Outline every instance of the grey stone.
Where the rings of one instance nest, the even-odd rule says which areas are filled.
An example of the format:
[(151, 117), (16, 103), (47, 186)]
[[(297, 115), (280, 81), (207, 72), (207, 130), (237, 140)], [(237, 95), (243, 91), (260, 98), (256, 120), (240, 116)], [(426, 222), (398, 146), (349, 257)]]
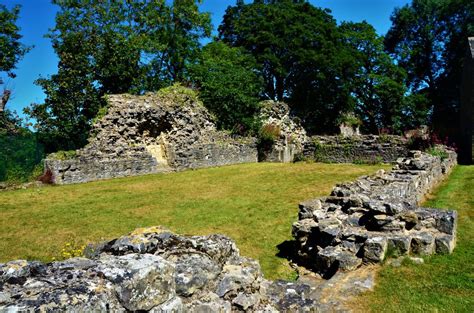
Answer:
[(436, 253), (443, 254), (450, 254), (453, 252), (455, 245), (456, 241), (456, 237), (452, 235), (439, 235), (435, 238), (436, 252)]
[(435, 250), (435, 240), (433, 235), (427, 232), (423, 232), (415, 234), (412, 236), (411, 247), (411, 251), (413, 254), (422, 255), (432, 255)]
[(447, 211), (442, 213), (444, 213), (443, 215), (441, 212), (436, 220), (436, 228), (440, 231), (447, 234), (451, 235), (455, 235), (455, 233), (457, 226), (457, 212), (455, 211)]
[(368, 238), (363, 247), (364, 255), (364, 261), (367, 262), (381, 262), (384, 260), (386, 251), (387, 251), (387, 238), (385, 237), (375, 237), (371, 238)]
[(321, 210), (322, 207), (320, 198), (307, 201), (299, 203), (299, 220), (301, 220), (314, 217), (313, 216), (313, 212), (316, 210)]
[(394, 255), (395, 256), (401, 256), (406, 255), (410, 252), (411, 238), (403, 236), (397, 236), (393, 237), (388, 237), (388, 248)]
[(172, 299), (175, 295), (175, 283), (174, 276), (175, 268), (173, 264), (158, 256), (147, 254), (130, 254), (118, 257), (104, 255), (99, 260), (98, 271), (104, 274), (105, 277), (116, 284), (115, 290), (121, 304), (128, 310), (149, 310), (156, 306)]

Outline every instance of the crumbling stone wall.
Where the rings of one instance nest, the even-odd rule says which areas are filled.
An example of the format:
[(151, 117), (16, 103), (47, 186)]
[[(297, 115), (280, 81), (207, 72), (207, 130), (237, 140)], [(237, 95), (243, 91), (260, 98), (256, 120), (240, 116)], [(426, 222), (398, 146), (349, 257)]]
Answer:
[(150, 93), (142, 96), (122, 95), (108, 95), (108, 113), (94, 125), (88, 145), (77, 151), (72, 158), (62, 158), (54, 154), (45, 159), (45, 169), (52, 172), (54, 182), (58, 184), (77, 183), (117, 177), (164, 172), (241, 163), (257, 162), (256, 138), (234, 138), (224, 132), (217, 131), (209, 113), (192, 91), (183, 87), (171, 87), (157, 93)]
[(404, 138), (400, 136), (388, 135), (362, 135), (360, 136), (347, 137), (343, 136), (313, 136), (304, 144), (303, 157), (307, 159), (314, 160), (318, 162), (341, 163), (378, 163), (382, 162), (389, 163), (395, 162), (400, 157), (407, 156), (409, 152), (408, 141)]
[(456, 164), (456, 152), (446, 149), (447, 158), (443, 159), (414, 150), (407, 158), (400, 158), (390, 173), (386, 173), (382, 170), (375, 175), (362, 177), (354, 182), (337, 185), (333, 190), (330, 196), (311, 200), (301, 203), (299, 207), (299, 220), (294, 224), (292, 233), (297, 243), (297, 257), (298, 262), (326, 276), (330, 276), (339, 270), (347, 271), (356, 269), (363, 263), (381, 263), (387, 255), (429, 255), (435, 253), (452, 253), (456, 241), (457, 211), (444, 211), (418, 207), (418, 204), (428, 192), (442, 180)]
[(87, 248), (87, 258), (75, 258), (47, 264), (34, 261), (30, 262), (19, 260), (0, 265), (0, 312), (37, 311), (45, 312), (54, 311), (96, 312), (109, 311), (115, 312), (130, 311), (175, 312), (232, 312), (244, 311), (279, 312), (296, 311), (307, 312), (316, 310), (318, 303), (309, 297), (311, 289), (308, 285), (290, 282), (264, 280), (258, 261), (240, 256), (239, 250), (233, 241), (223, 235), (197, 236), (180, 236), (159, 227), (146, 229), (139, 229), (126, 236), (118, 238), (109, 242)]
[(273, 101), (269, 100), (261, 103), (262, 107), (260, 116), (264, 128), (267, 125), (272, 125), (278, 127), (279, 131), (279, 135), (278, 136), (270, 147), (260, 147), (261, 161), (272, 162), (279, 162), (286, 163), (294, 161), (295, 156), (303, 151), (305, 143), (308, 139), (306, 131), (302, 126), (298, 119), (291, 115), (289, 107), (286, 103)]

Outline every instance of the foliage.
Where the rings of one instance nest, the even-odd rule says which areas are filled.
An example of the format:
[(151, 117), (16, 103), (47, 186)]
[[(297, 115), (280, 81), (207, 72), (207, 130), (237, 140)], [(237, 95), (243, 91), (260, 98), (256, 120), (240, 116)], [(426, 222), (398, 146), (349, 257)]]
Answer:
[(77, 257), (83, 257), (84, 255), (84, 250), (86, 249), (86, 245), (76, 243), (73, 239), (72, 241), (68, 242), (65, 243), (63, 248), (62, 248), (59, 256), (58, 257), (54, 257), (53, 260), (58, 261), (64, 260)]
[[(10, 10), (4, 5), (0, 3), (0, 72), (6, 72), (9, 77), (14, 77), (12, 70), (15, 69), (17, 63), (30, 48), (23, 45), (20, 41), (22, 37), (19, 32), (20, 30), (16, 23), (19, 16), (20, 6), (17, 5)], [(0, 85), (3, 84), (1, 77), (0, 78)]]
[(256, 62), (254, 58), (242, 49), (236, 48), (232, 48), (223, 43), (219, 42), (213, 42), (205, 46), (202, 52), (198, 63), (190, 68), (191, 78), (199, 89), (200, 93), (200, 98), (204, 104), (217, 119), (217, 126), (222, 129), (227, 129), (239, 134), (248, 133), (254, 131), (257, 124), (257, 119), (259, 96), (262, 91), (262, 82), (255, 72)]
[(267, 124), (263, 126), (262, 126), (259, 132), (259, 139), (264, 142), (269, 142), (273, 144), (280, 137), (281, 133), (281, 129), (279, 125), (271, 124)]
[(150, 1), (110, 1), (54, 0), (59, 7), (56, 19), (56, 25), (48, 35), (59, 58), (58, 73), (48, 78), (39, 78), (36, 83), (43, 88), (46, 95), (44, 103), (31, 105), (25, 112), (37, 120), (36, 127), (48, 152), (80, 148), (85, 144), (90, 127), (100, 108), (107, 106), (103, 95), (129, 92), (134, 93), (157, 90), (175, 81), (183, 80), (186, 76), (188, 64), (194, 62), (199, 46), (199, 39), (209, 35), (210, 29), (209, 15), (198, 11), (198, 0), (176, 0), (171, 4), (164, 0)]
[(35, 134), (28, 130), (20, 127), (15, 133), (8, 133), (4, 131), (0, 131), (0, 160), (0, 181), (5, 181), (13, 183), (20, 183), (28, 181), (34, 175), (36, 166), (40, 163), (44, 155), (42, 145), (39, 143)]
[(162, 225), (177, 233), (199, 235), (218, 233), (226, 235), (236, 241), (242, 255), (258, 259), (266, 278), (273, 279), (286, 279), (294, 277), (294, 271), (285, 258), (278, 257), (278, 244), (291, 239), (291, 224), (297, 217), (297, 203), (306, 199), (327, 195), (337, 182), (353, 180), (359, 176), (373, 173), (381, 167), (346, 165), (310, 164), (301, 163), (293, 164), (255, 163), (159, 175), (150, 175), (117, 179), (76, 185), (48, 187), (14, 191), (0, 192), (0, 263), (15, 259), (34, 259), (49, 262), (69, 242), (80, 244), (108, 240), (125, 234), (139, 227)]
[(188, 101), (200, 103), (197, 92), (195, 90), (188, 88), (184, 86), (179, 83), (176, 83), (171, 86), (163, 88), (158, 91), (158, 96), (167, 102), (173, 105), (184, 106)]
[(347, 114), (342, 114), (340, 118), (339, 117), (339, 122), (340, 124), (344, 124), (348, 126), (354, 127), (358, 127), (362, 125), (363, 124), (361, 120), (356, 116), (353, 114), (345, 113)]
[(336, 128), (335, 121), (340, 111), (345, 111), (348, 104), (348, 93), (344, 88), (343, 79), (347, 61), (346, 56), (339, 51), (343, 51), (336, 22), (327, 11), (317, 8), (305, 1), (255, 1), (251, 4), (239, 3), (235, 6), (228, 8), (219, 29), (219, 38), (233, 47), (242, 47), (254, 56), (258, 65), (258, 71), (264, 81), (264, 97), (273, 100), (288, 100), (305, 122), (307, 128), (311, 131), (315, 131), (314, 124), (319, 126), (318, 132)]
[(66, 160), (71, 159), (75, 157), (77, 153), (76, 150), (63, 151), (61, 150), (46, 156), (50, 159), (57, 160)]
[(412, 3), (396, 9), (391, 17), (392, 25), (385, 39), (385, 45), (388, 52), (395, 57), (398, 64), (404, 68), (407, 73), (407, 83), (412, 93), (426, 97), (429, 104), (418, 107), (414, 106), (415, 111), (424, 110), (431, 113), (430, 117), (435, 130), (443, 135), (455, 136), (459, 118), (460, 96), (459, 91), (461, 84), (463, 62), (467, 54), (468, 48), (467, 38), (474, 35), (474, 2), (467, 0), (413, 0)]
[(353, 72), (353, 79), (347, 82), (355, 105), (354, 110), (357, 115), (363, 117), (363, 127), (367, 132), (375, 134), (382, 128), (389, 128), (398, 133), (405, 128), (406, 116), (405, 118), (404, 97), (406, 90), (404, 84), (405, 74), (403, 70), (395, 64), (388, 54), (384, 50), (383, 37), (379, 36), (371, 25), (366, 22), (357, 23), (345, 22), (340, 26), (345, 45), (353, 59), (351, 65)]
[[(6, 84), (4, 80), (3, 74), (12, 79), (16, 76), (13, 71), (19, 61), (32, 47), (27, 47), (20, 42), (21, 36), (19, 32), (20, 30), (16, 23), (19, 16), (20, 6), (15, 6), (10, 10), (4, 5), (0, 3), (0, 87)], [(6, 109), (7, 102), (9, 101), (12, 91), (8, 88), (4, 86), (1, 91), (0, 98), (0, 132), (5, 132), (12, 133), (17, 132), (20, 126), (20, 121), (18, 117), (10, 111)]]
[(91, 123), (94, 124), (95, 124), (99, 121), (104, 117), (107, 115), (108, 110), (108, 106), (106, 105), (107, 106), (100, 107), (95, 117), (93, 118)]
[(444, 159), (448, 158), (448, 152), (444, 149), (438, 146), (433, 146), (435, 147), (430, 147), (426, 152), (431, 155), (434, 156), (438, 157), (442, 160), (446, 160)]

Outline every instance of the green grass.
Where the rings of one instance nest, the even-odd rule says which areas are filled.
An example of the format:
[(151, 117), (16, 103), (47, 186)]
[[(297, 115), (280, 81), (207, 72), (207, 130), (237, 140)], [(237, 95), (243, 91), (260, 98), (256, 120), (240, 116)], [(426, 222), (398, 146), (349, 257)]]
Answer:
[(359, 176), (373, 173), (378, 169), (386, 166), (319, 164), (279, 164), (262, 163), (240, 165), (169, 174), (153, 175), (66, 186), (59, 186), (0, 193), (0, 262), (22, 258), (49, 261), (58, 256), (66, 243), (73, 242), (78, 245), (123, 235), (139, 227), (162, 225), (178, 233), (202, 235), (213, 233), (221, 233), (229, 236), (235, 240), (243, 255), (258, 259), (266, 276), (272, 279), (280, 278), (287, 279), (295, 276), (286, 260), (276, 256), (279, 244), (291, 238), (291, 223), (297, 219), (297, 205), (300, 201), (328, 194), (336, 183), (352, 180)]
[(429, 197), (424, 206), (428, 207), (456, 209), (459, 215), (458, 226), (457, 247), (452, 255), (434, 256), (426, 259), (423, 265), (406, 264), (399, 268), (384, 266), (378, 275), (375, 291), (367, 294), (357, 300), (358, 311), (365, 312), (369, 311), (376, 312), (474, 312), (474, 166), (457, 166), (448, 180), (435, 191), (433, 196)]

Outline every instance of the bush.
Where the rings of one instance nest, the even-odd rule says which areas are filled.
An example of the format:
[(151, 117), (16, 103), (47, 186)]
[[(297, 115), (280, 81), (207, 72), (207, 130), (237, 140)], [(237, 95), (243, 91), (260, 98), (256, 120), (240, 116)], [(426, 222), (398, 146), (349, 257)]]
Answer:
[(438, 146), (434, 146), (430, 148), (426, 151), (426, 152), (431, 155), (436, 157), (440, 157), (441, 160), (444, 160), (448, 158), (448, 152), (442, 148)]
[(259, 139), (261, 142), (265, 142), (273, 144), (280, 136), (281, 134), (281, 129), (279, 125), (271, 124), (265, 124), (260, 130), (259, 135)]
[(74, 158), (77, 155), (76, 150), (71, 150), (67, 151), (58, 151), (49, 155), (48, 156), (49, 159), (58, 160), (66, 160)]
[(38, 143), (36, 135), (27, 129), (20, 129), (15, 133), (0, 132), (0, 155), (0, 181), (6, 181), (12, 183), (22, 183), (27, 181), (33, 177), (36, 166), (41, 163), (44, 155), (44, 150), (42, 145)]
[(190, 75), (193, 82), (199, 89), (199, 96), (208, 110), (216, 117), (216, 124), (219, 129), (225, 129), (241, 135), (254, 134), (258, 131), (258, 124), (259, 98), (262, 88), (262, 82), (255, 72), (256, 64), (255, 59), (243, 50), (238, 48), (232, 48), (221, 42), (212, 42), (204, 47), (198, 62), (190, 67)]

